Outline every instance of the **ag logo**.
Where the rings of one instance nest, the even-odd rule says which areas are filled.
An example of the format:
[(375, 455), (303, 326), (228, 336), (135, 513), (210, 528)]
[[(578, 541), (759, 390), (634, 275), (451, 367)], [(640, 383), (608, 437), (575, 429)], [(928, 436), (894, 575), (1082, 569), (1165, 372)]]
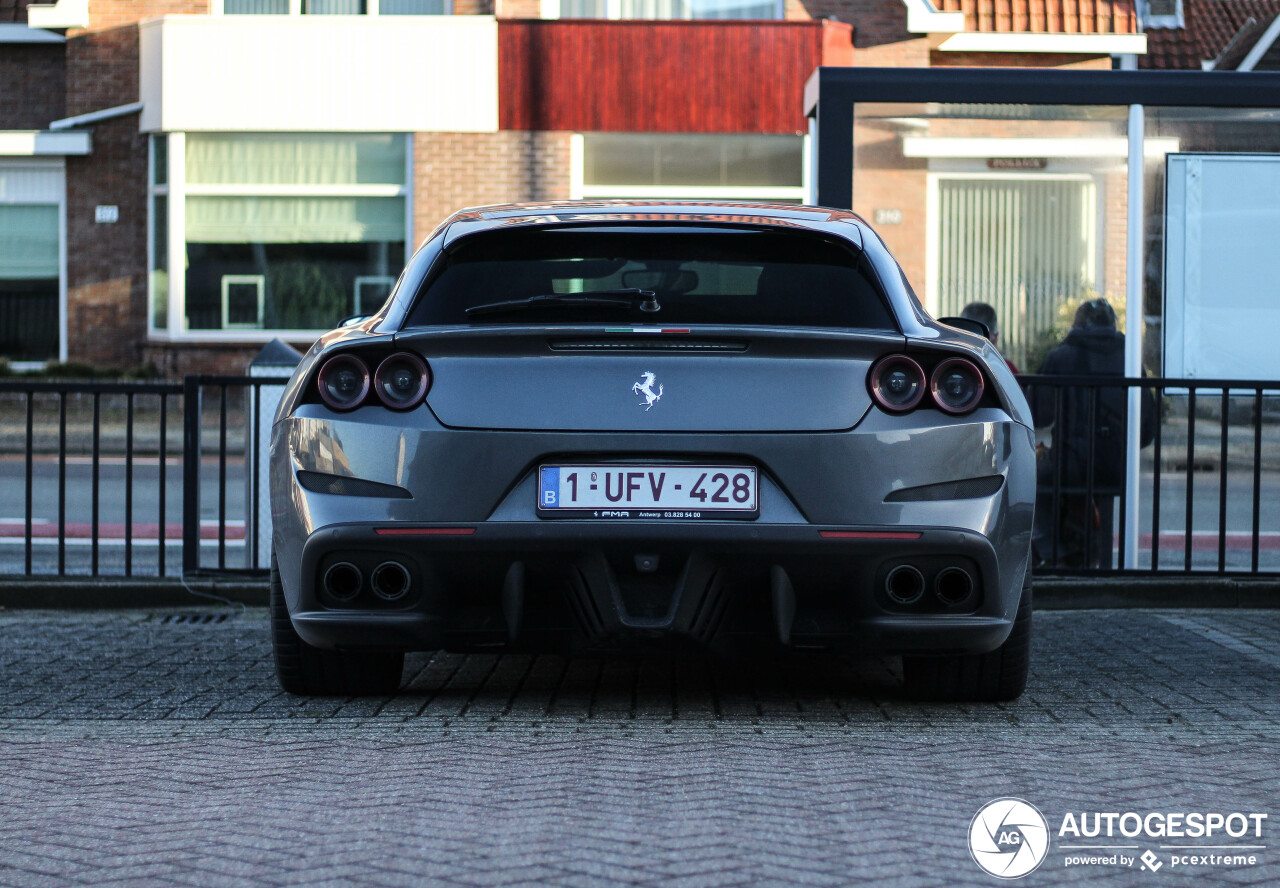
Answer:
[(1016, 879), (1027, 875), (1036, 869), (1046, 857), (1049, 845), (1049, 832), (1047, 822), (1036, 808), (1023, 800), (1014, 798), (1001, 798), (986, 804), (973, 818), (969, 831), (969, 847), (974, 861), (989, 874), (1004, 879)]

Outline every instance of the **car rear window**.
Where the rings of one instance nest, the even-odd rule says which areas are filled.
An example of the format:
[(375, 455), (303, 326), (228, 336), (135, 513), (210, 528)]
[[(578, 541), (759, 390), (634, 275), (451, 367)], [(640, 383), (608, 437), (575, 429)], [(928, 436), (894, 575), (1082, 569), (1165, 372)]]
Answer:
[[(849, 243), (801, 232), (747, 229), (633, 229), (624, 230), (570, 229), (504, 231), (470, 237), (447, 254), (427, 282), (408, 318), (408, 325), (625, 322), (650, 325), (729, 324), (855, 328), (895, 331), (896, 326), (882, 293), (867, 272), (867, 260)], [(593, 294), (631, 290), (653, 291), (660, 309), (641, 311), (639, 299), (620, 305), (559, 304), (556, 299), (469, 315), (466, 309), (550, 295)]]

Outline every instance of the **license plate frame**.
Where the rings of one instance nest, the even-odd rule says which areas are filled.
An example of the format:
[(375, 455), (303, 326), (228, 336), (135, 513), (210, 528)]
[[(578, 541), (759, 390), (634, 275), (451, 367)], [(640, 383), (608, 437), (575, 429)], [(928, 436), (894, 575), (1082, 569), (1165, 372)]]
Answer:
[[(536, 489), (536, 511), (540, 518), (587, 518), (609, 520), (754, 520), (759, 516), (760, 474), (756, 467), (748, 464), (685, 464), (634, 461), (625, 463), (552, 463), (539, 465)], [(617, 499), (613, 498), (615, 481), (617, 485)]]

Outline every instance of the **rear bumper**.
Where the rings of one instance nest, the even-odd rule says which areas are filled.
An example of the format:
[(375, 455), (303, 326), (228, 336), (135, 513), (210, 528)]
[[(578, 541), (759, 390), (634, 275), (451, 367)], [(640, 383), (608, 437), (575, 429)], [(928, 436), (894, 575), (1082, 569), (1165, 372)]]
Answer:
[[(683, 643), (719, 650), (757, 642), (865, 653), (980, 653), (994, 649), (1009, 636), (1027, 563), (1001, 564), (989, 539), (966, 529), (828, 526), (726, 522), (501, 521), (462, 525), (388, 523), (331, 525), (313, 532), (303, 544), (298, 589), (285, 589), (293, 622), (302, 639), (321, 648), (353, 648), (560, 651)], [(886, 591), (886, 576), (899, 564), (918, 568), (923, 589), (918, 601), (894, 601)], [(408, 592), (391, 600), (374, 593), (370, 577), (387, 561), (403, 565), (410, 577)], [(353, 565), (362, 580), (358, 594), (339, 601), (326, 590), (325, 575), (338, 563)], [(972, 579), (972, 595), (950, 603), (937, 595), (939, 574), (959, 570)]]

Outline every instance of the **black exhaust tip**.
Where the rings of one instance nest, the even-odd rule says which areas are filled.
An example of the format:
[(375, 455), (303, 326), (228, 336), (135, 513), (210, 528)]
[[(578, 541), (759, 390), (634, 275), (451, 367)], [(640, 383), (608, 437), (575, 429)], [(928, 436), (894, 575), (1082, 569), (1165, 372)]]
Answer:
[(900, 565), (889, 572), (886, 578), (885, 585), (886, 591), (890, 599), (900, 604), (912, 604), (919, 600), (924, 593), (925, 585), (923, 574), (916, 568), (910, 565)]
[(392, 561), (387, 561), (379, 565), (374, 569), (371, 580), (374, 592), (381, 598), (388, 601), (400, 599), (409, 591), (411, 584), (409, 572), (402, 564)]
[(967, 600), (973, 592), (974, 585), (973, 580), (969, 573), (961, 568), (949, 567), (939, 572), (935, 581), (935, 593), (940, 601), (947, 605), (957, 605)]
[(324, 575), (323, 581), (325, 590), (335, 599), (347, 601), (356, 597), (360, 591), (363, 583), (363, 575), (359, 568), (348, 562), (338, 562), (328, 568)]

